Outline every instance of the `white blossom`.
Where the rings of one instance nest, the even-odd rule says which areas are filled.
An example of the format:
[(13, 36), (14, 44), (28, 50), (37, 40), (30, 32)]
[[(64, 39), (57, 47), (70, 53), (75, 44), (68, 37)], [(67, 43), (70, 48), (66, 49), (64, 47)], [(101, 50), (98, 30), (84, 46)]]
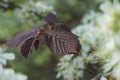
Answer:
[[(66, 80), (70, 80), (77, 79), (78, 80), (78, 79), (83, 77), (84, 61), (83, 63), (83, 60), (85, 60), (81, 57), (74, 58), (74, 55), (73, 54), (69, 55), (63, 56), (64, 57), (60, 59), (60, 63), (58, 63), (58, 67), (59, 73), (57, 74), (57, 78), (61, 77), (62, 75), (65, 79)], [(72, 62), (71, 60), (72, 58)]]
[(117, 79), (115, 80), (120, 80), (120, 77), (118, 76), (120, 73), (119, 69), (120, 65), (120, 59), (119, 50), (120, 52), (119, 48), (120, 44), (119, 40), (120, 40), (119, 36), (118, 36), (120, 32), (119, 33), (120, 29), (120, 19), (119, 21), (120, 13), (120, 4), (118, 0), (114, 0), (113, 3), (109, 1), (106, 1), (102, 4), (101, 4), (100, 8), (103, 12), (104, 13), (99, 16), (101, 17), (97, 17), (98, 19), (97, 18), (97, 23), (100, 25), (98, 26), (104, 28), (100, 30), (102, 31), (101, 32), (105, 35), (106, 35), (104, 47), (101, 52), (98, 52), (99, 57), (103, 58), (105, 63), (103, 67), (104, 69), (104, 73), (108, 72), (108, 71), (112, 70), (112, 75)]
[(11, 68), (4, 68), (3, 64), (4, 65), (8, 64), (7, 63), (7, 60), (11, 60), (15, 59), (15, 57), (14, 53), (7, 53), (5, 52), (7, 48), (3, 47), (0, 47), (0, 80), (27, 80), (27, 76), (19, 73), (15, 73), (15, 71)]
[(55, 12), (52, 6), (50, 6), (46, 4), (42, 1), (37, 1), (35, 2), (34, 0), (30, 0), (30, 1), (27, 2), (29, 3), (22, 5), (22, 8), (20, 9), (16, 9), (14, 13), (15, 13), (15, 15), (19, 18), (21, 22), (26, 24), (27, 23), (30, 25), (34, 26), (38, 26), (42, 23), (44, 22), (42, 21), (41, 16), (43, 16), (48, 15), (46, 14), (53, 12), (51, 13), (55, 13)]
[(103, 76), (102, 76), (100, 80), (107, 80), (107, 78)]
[[(86, 24), (80, 25), (74, 29), (73, 28), (73, 32), (77, 35), (80, 36), (80, 42), (82, 46), (82, 49), (80, 54), (82, 55), (75, 57), (73, 56), (75, 55), (68, 55), (64, 56), (61, 58), (59, 63), (58, 64), (58, 68), (59, 72), (57, 77), (63, 76), (65, 80), (72, 80), (76, 79), (78, 80), (83, 77), (84, 69), (86, 68), (86, 64), (90, 62), (91, 63), (95, 63), (98, 61), (95, 61), (96, 57), (95, 59), (93, 55), (89, 55), (89, 52), (92, 50), (97, 50), (97, 48), (99, 48), (103, 41), (101, 35), (96, 27), (90, 23), (91, 24)], [(88, 31), (89, 28), (89, 33)]]
[[(100, 79), (103, 80), (107, 80), (106, 77), (106, 76), (110, 76), (115, 78), (115, 80), (120, 80), (120, 5), (119, 0), (113, 0), (113, 2), (110, 2), (110, 0), (106, 0), (101, 3), (100, 8), (101, 12), (97, 12), (93, 11), (93, 10), (86, 14), (82, 21), (83, 24), (78, 25), (74, 30), (73, 28), (73, 33), (74, 33), (80, 37), (79, 39), (82, 46), (82, 48), (79, 56), (75, 57), (69, 58), (69, 61), (62, 61), (60, 60), (60, 63), (63, 63), (59, 66), (58, 64), (59, 77), (62, 76), (66, 79), (64, 80), (70, 80), (79, 79), (83, 77), (84, 75), (80, 74), (83, 76), (79, 77), (79, 76), (74, 77), (73, 74), (79, 73), (79, 70), (76, 71), (76, 68), (79, 69), (84, 72), (84, 70), (86, 67), (85, 63), (93, 63), (91, 64), (97, 63), (101, 63), (102, 65), (102, 67), (101, 67), (103, 71), (100, 71), (103, 73), (98, 73), (98, 75), (100, 74), (102, 75)], [(61, 59), (66, 58), (68, 57), (62, 57)], [(63, 67), (64, 65), (64, 69), (59, 69)], [(92, 79), (96, 79), (96, 77)], [(75, 69), (73, 68), (76, 67)], [(110, 73), (112, 74), (107, 74)], [(73, 66), (70, 66), (71, 65)]]
[[(0, 62), (1, 64), (6, 65), (7, 64), (7, 60), (13, 60), (15, 57), (14, 53), (4, 53), (5, 50), (7, 49), (4, 47), (4, 48), (0, 48)], [(4, 54), (3, 53), (4, 53)]]

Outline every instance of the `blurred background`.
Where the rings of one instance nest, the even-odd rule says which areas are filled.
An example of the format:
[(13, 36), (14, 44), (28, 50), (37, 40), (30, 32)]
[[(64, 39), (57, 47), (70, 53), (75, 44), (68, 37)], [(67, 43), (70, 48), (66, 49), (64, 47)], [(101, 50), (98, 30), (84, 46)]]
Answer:
[[(54, 13), (56, 13), (59, 18), (65, 23), (68, 24), (71, 29), (75, 27), (76, 27), (76, 25), (80, 24), (83, 15), (91, 9), (96, 9), (97, 11), (97, 7), (99, 4), (99, 2), (95, 0), (0, 0), (0, 44), (2, 44), (12, 39), (16, 34), (26, 30), (28, 30), (34, 27), (41, 26), (44, 24), (43, 20), (31, 14), (31, 12), (21, 12), (24, 10), (19, 10), (18, 8), (14, 7), (14, 5), (17, 5), (25, 9), (35, 9), (36, 12), (39, 12), (40, 15), (45, 15), (51, 12)], [(30, 80), (56, 80), (56, 65), (58, 61), (59, 57), (58, 56), (51, 53), (49, 49), (45, 46), (44, 46), (38, 51), (34, 51), (26, 60), (20, 53), (20, 52), (19, 48), (8, 48), (7, 51), (10, 52), (14, 52), (16, 57), (14, 61), (10, 61), (8, 65), (17, 71), (25, 74), (28, 75), (29, 79)], [(13, 7), (13, 9), (8, 7), (7, 9), (6, 6), (8, 5), (9, 1), (13, 2)], [(37, 8), (35, 7), (36, 5), (37, 7)], [(48, 10), (45, 9), (48, 8)]]
[[(62, 21), (68, 25), (68, 26), (71, 30), (75, 28), (79, 25), (82, 24), (82, 20), (86, 13), (91, 12), (89, 11), (93, 10), (96, 12), (101, 12), (101, 9), (100, 11), (99, 7), (102, 3), (105, 0), (0, 0), (0, 46), (1, 46), (11, 39), (17, 34), (24, 31), (29, 30), (33, 28), (38, 26), (42, 26), (45, 22), (43, 20), (39, 15), (45, 16), (46, 15), (49, 13), (53, 13), (57, 15), (60, 19)], [(9, 46), (6, 52), (11, 52), (15, 53), (15, 60), (11, 61), (9, 61), (7, 65), (3, 66), (7, 68), (9, 67), (13, 69), (17, 72), (25, 74), (28, 76), (28, 80), (56, 80), (57, 69), (56, 66), (59, 61), (60, 56), (52, 54), (48, 48), (49, 47), (44, 46), (43, 47), (38, 50), (38, 51), (33, 50), (33, 52), (28, 58), (24, 58), (20, 53), (20, 51), (18, 47), (16, 48), (15, 46), (14, 48), (10, 47)], [(57, 80), (61, 80), (61, 78), (57, 79)], [(112, 0), (107, 0), (110, 1), (112, 2)]]

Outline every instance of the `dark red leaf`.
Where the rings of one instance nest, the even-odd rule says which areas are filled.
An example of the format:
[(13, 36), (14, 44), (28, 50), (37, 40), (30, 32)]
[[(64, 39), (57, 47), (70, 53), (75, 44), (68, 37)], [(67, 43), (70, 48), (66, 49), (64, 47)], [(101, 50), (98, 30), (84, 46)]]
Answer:
[(80, 41), (79, 43), (78, 37), (79, 36), (77, 36), (71, 32), (69, 32), (71, 31), (67, 29), (65, 25), (58, 25), (60, 26), (56, 26), (58, 27), (52, 30), (48, 33), (47, 34), (46, 38), (45, 36), (46, 43), (50, 49), (53, 53), (66, 54), (78, 54), (81, 48)]
[(38, 28), (34, 28), (31, 30), (23, 32), (15, 36), (17, 37), (14, 38), (10, 41), (6, 43), (7, 45), (12, 47), (15, 46), (20, 46), (21, 48), (21, 52), (24, 57), (27, 57), (32, 51), (32, 49), (34, 46), (37, 51), (37, 48), (42, 46), (44, 43), (43, 44), (43, 40), (37, 39), (39, 40), (36, 40), (37, 36), (41, 37), (41, 34), (39, 35), (36, 34), (41, 30), (39, 29), (44, 29), (44, 27), (36, 27)]
[(62, 22), (53, 14), (51, 13), (46, 16), (44, 18), (45, 21), (51, 24), (60, 23)]
[(15, 36), (15, 38), (14, 38), (10, 41), (6, 43), (8, 46), (13, 46), (11, 47), (16, 46), (21, 46), (27, 39), (36, 37), (36, 33), (38, 32), (39, 28), (39, 27), (35, 28), (34, 28), (31, 30), (20, 33)]
[(31, 38), (27, 40), (21, 45), (21, 52), (24, 57), (28, 57), (28, 56), (32, 51), (33, 46), (34, 42), (34, 38)]

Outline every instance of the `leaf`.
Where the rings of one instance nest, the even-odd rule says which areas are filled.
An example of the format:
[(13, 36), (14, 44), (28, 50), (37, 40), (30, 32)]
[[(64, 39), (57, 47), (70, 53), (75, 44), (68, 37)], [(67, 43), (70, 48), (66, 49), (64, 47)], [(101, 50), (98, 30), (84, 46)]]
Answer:
[(27, 39), (35, 37), (37, 32), (39, 29), (39, 27), (35, 28), (34, 28), (31, 30), (20, 33), (15, 36), (15, 38), (14, 38), (10, 41), (6, 43), (7, 45), (12, 47), (17, 46), (21, 46)]
[(60, 23), (62, 22), (53, 14), (51, 13), (46, 16), (44, 18), (45, 21), (51, 24)]
[(15, 46), (20, 46), (22, 55), (25, 57), (29, 57), (28, 56), (32, 51), (32, 49), (34, 46), (37, 51), (39, 45), (39, 47), (42, 46), (44, 44), (42, 40), (38, 39), (40, 40), (36, 40), (37, 35), (38, 36), (41, 37), (41, 34), (39, 35), (36, 34), (38, 33), (40, 29), (45, 29), (42, 27), (38, 27), (36, 28), (31, 29), (33, 30), (26, 31), (19, 34), (14, 38), (10, 41), (6, 43), (7, 45), (12, 47)]
[(21, 48), (21, 52), (24, 57), (28, 57), (28, 56), (32, 51), (33, 46), (34, 42), (34, 38), (31, 38), (27, 40), (22, 44)]
[(63, 54), (78, 54), (81, 48), (81, 46), (78, 39), (78, 36), (74, 35), (71, 31), (70, 33), (70, 29), (69, 31), (68, 28), (64, 25), (60, 25), (58, 26), (57, 27), (57, 28), (50, 31), (50, 33), (49, 31), (45, 37), (45, 39), (46, 43), (52, 52), (56, 54), (56, 53)]

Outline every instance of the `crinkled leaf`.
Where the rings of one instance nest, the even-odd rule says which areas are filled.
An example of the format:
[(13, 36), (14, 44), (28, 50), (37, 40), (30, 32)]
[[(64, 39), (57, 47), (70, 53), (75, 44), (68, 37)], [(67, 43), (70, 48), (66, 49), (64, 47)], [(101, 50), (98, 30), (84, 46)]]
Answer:
[(67, 29), (65, 25), (59, 25), (61, 26), (56, 26), (58, 27), (54, 29), (47, 33), (47, 35), (45, 37), (46, 43), (50, 49), (53, 53), (68, 54), (75, 54), (79, 53), (79, 52), (81, 48), (81, 46), (78, 39), (78, 36), (74, 35), (71, 31), (70, 33), (70, 30)]
[(15, 36), (15, 38), (14, 38), (10, 41), (6, 43), (8, 46), (15, 46), (22, 45), (27, 39), (35, 37), (37, 32), (39, 29), (39, 27), (35, 28), (34, 28), (31, 30), (20, 33)]
[(40, 29), (45, 29), (42, 27), (38, 27), (36, 28), (31, 29), (33, 30), (26, 31), (19, 34), (14, 38), (10, 41), (6, 43), (8, 46), (20, 46), (21, 48), (21, 52), (24, 57), (28, 57), (29, 53), (33, 52), (32, 51), (32, 49), (34, 46), (37, 51), (37, 48), (43, 45), (43, 42), (38, 40), (36, 40), (36, 36), (38, 36), (37, 33), (37, 31), (38, 33)]
[(21, 52), (24, 57), (28, 57), (28, 56), (32, 51), (33, 46), (34, 42), (34, 38), (31, 38), (27, 40), (23, 43), (25, 44), (22, 44), (21, 48)]

